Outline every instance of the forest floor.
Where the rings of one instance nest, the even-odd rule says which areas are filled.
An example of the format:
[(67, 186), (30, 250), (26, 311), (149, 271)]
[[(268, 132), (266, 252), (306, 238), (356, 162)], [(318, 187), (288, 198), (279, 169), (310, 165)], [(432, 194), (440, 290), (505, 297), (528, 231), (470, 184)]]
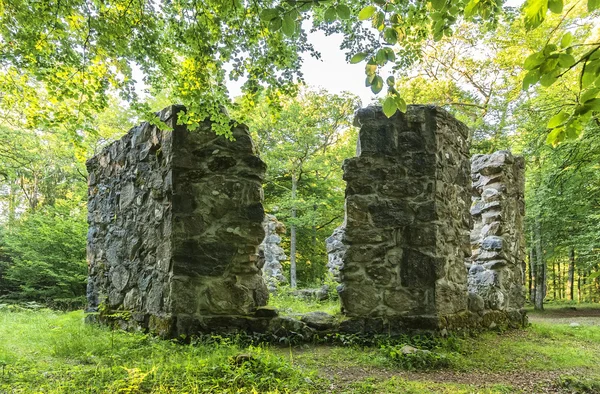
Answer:
[[(291, 346), (247, 345), (247, 337), (229, 338), (209, 337), (186, 344), (163, 340), (139, 333), (126, 333), (84, 324), (82, 311), (64, 313), (47, 310), (29, 310), (0, 306), (0, 393), (328, 393), (600, 393), (600, 305), (576, 306), (551, 306), (544, 313), (530, 312), (531, 327), (505, 332), (490, 332), (467, 338), (432, 339), (424, 337), (413, 337), (393, 342), (383, 339), (375, 343), (366, 343), (355, 337), (338, 337), (336, 345), (310, 344)], [(429, 351), (406, 356), (399, 350), (406, 344)]]

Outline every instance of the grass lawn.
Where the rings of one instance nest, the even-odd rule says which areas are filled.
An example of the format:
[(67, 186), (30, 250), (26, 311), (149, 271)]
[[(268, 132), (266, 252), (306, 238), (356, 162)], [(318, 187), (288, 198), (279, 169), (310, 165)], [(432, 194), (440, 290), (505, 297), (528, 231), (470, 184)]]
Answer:
[[(516, 393), (575, 392), (600, 393), (600, 324), (571, 325), (573, 317), (567, 317), (557, 323), (560, 307), (551, 313), (533, 314), (534, 323), (528, 329), (501, 333), (486, 333), (476, 337), (433, 341), (422, 338), (404, 339), (414, 346), (428, 349), (431, 353), (420, 353), (416, 356), (405, 356), (399, 350), (404, 343), (383, 342), (375, 346), (362, 346), (350, 340), (348, 346), (304, 345), (295, 347), (243, 346), (236, 344), (235, 338), (213, 337), (187, 345), (161, 340), (139, 333), (118, 332), (83, 324), (83, 312), (62, 313), (46, 310), (31, 311), (2, 308), (0, 312), (0, 393), (293, 393)], [(591, 316), (598, 321), (600, 316)]]

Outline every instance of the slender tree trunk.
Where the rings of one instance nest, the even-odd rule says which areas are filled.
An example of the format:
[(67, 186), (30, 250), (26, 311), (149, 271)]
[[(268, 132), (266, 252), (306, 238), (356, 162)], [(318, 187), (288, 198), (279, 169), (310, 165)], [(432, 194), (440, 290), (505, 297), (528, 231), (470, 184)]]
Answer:
[(557, 275), (556, 266), (556, 262), (553, 258), (552, 265), (552, 270), (553, 290), (553, 300), (556, 301), (557, 299)]
[(543, 310), (544, 299), (546, 295), (546, 270), (547, 272), (546, 263), (544, 260), (542, 249), (542, 241), (541, 224), (538, 216), (535, 223), (536, 252), (536, 295), (534, 308), (537, 310)]
[(315, 247), (317, 243), (317, 230), (315, 222), (316, 215), (317, 209), (317, 205), (315, 204), (313, 204), (313, 213), (314, 211), (313, 220), (312, 231), (311, 240), (313, 247)]
[[(297, 244), (296, 233), (296, 225), (292, 222), (291, 228), (290, 243), (290, 282), (291, 288), (297, 288), (297, 277), (296, 273), (297, 269), (296, 264), (296, 248)], [(292, 221), (294, 221), (297, 216), (296, 208), (295, 204), (297, 187), (297, 179), (295, 173), (292, 176), (292, 186), (291, 190), (292, 208), (291, 215)]]
[(564, 296), (563, 285), (563, 278), (561, 265), (560, 260), (557, 260), (557, 272), (558, 276), (557, 278), (558, 294), (558, 298), (563, 300)]
[(578, 283), (577, 287), (578, 291), (578, 303), (581, 303), (582, 301), (582, 272), (580, 269), (578, 272)]
[(571, 248), (570, 251), (569, 265), (568, 272), (569, 294), (570, 300), (573, 301), (574, 299), (574, 281), (575, 259), (575, 253), (574, 248)]
[(533, 304), (535, 301), (536, 288), (535, 285), (535, 275), (536, 277), (535, 270), (535, 257), (534, 246), (532, 245), (529, 256), (529, 292), (530, 300)]
[(582, 282), (581, 286), (582, 288), (581, 293), (582, 297), (581, 301), (584, 302), (587, 300), (585, 291), (586, 289), (587, 276), (587, 272), (585, 269), (582, 273)]

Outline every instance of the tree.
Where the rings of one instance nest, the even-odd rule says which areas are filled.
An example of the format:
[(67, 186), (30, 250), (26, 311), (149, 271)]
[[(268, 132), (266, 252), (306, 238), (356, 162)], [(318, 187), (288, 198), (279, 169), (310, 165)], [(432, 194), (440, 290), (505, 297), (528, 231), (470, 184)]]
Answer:
[[(298, 230), (302, 231), (304, 242), (302, 254), (305, 262), (314, 262), (324, 255), (324, 246), (317, 247), (317, 238), (321, 241), (331, 233), (332, 226), (340, 222), (343, 217), (344, 184), (341, 178), (341, 161), (353, 155), (356, 139), (350, 129), (352, 117), (359, 104), (358, 99), (350, 94), (335, 95), (322, 91), (305, 90), (295, 99), (282, 99), (280, 112), (273, 112), (264, 101), (253, 114), (249, 123), (250, 129), (255, 134), (260, 154), (267, 163), (267, 178), (265, 188), (266, 204), (272, 211), (277, 209), (279, 217), (290, 228), (290, 287), (297, 287)], [(319, 237), (316, 232), (327, 232)]]
[(85, 259), (85, 244), (87, 231), (85, 202), (73, 195), (71, 199), (61, 199), (56, 201), (54, 205), (48, 205), (39, 210), (28, 213), (21, 222), (5, 235), (6, 251), (11, 260), (3, 274), (5, 281), (10, 282), (8, 287), (16, 290), (6, 295), (10, 298), (21, 300), (42, 302), (55, 306), (82, 306), (87, 279), (87, 265)]
[[(108, 106), (108, 98), (115, 90), (135, 108), (149, 115), (149, 106), (136, 92), (135, 69), (139, 70), (144, 84), (157, 92), (168, 90), (172, 101), (180, 102), (189, 108), (182, 120), (193, 125), (207, 117), (211, 117), (218, 132), (227, 133), (227, 119), (221, 108), (230, 106), (224, 81), (245, 78), (243, 106), (251, 106), (263, 91), (272, 99), (278, 98), (277, 92), (294, 93), (302, 77), (300, 70), (302, 52), (318, 56), (307, 42), (301, 21), (313, 18), (313, 26), (329, 33), (341, 32), (347, 37), (343, 45), (351, 62), (366, 61), (366, 84), (377, 94), (388, 86), (383, 108), (390, 117), (397, 109), (405, 110), (405, 98), (396, 88), (393, 75), (383, 80), (382, 67), (389, 63), (398, 69), (406, 68), (419, 58), (421, 43), (430, 37), (437, 41), (453, 34), (456, 23), (465, 20), (481, 23), (483, 32), (496, 25), (502, 13), (501, 1), (457, 0), (434, 0), (419, 2), (403, 2), (391, 0), (327, 0), (185, 1), (112, 0), (101, 2), (85, 0), (40, 1), (30, 0), (1, 0), (0, 5), (0, 41), (3, 55), (0, 73), (1, 106), (4, 120), (14, 128), (51, 128), (66, 124), (74, 139), (80, 132), (93, 132), (89, 119)], [(524, 67), (530, 70), (524, 82), (528, 86), (539, 82), (547, 86), (571, 72), (580, 73), (580, 101), (548, 124), (553, 130), (548, 140), (555, 142), (576, 136), (590, 117), (597, 115), (600, 100), (596, 88), (600, 71), (600, 43), (584, 41), (577, 35), (550, 33), (550, 39), (529, 58)], [(555, 19), (557, 28), (597, 16), (598, 0), (588, 0), (586, 8), (563, 4), (562, 0), (528, 0), (521, 12), (528, 29), (537, 28), (546, 18), (548, 11), (561, 17)], [(372, 29), (364, 22), (371, 21)]]

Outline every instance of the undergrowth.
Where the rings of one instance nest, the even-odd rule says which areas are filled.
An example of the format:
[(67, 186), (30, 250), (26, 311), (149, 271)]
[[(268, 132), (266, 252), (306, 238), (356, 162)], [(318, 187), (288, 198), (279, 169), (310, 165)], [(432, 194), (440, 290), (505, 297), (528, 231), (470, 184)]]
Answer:
[[(600, 328), (593, 326), (572, 327), (567, 324), (536, 324), (526, 330), (510, 331), (502, 334), (490, 332), (473, 337), (438, 338), (426, 335), (395, 337), (333, 334), (314, 338), (314, 343), (268, 345), (260, 342), (265, 338), (249, 335), (219, 336), (215, 335), (192, 338), (187, 342), (162, 340), (140, 333), (127, 333), (84, 324), (82, 312), (55, 312), (34, 307), (0, 307), (0, 393), (320, 393), (324, 392), (351, 393), (401, 393), (456, 392), (507, 393), (516, 392), (511, 385), (474, 386), (449, 383), (413, 382), (394, 375), (404, 370), (418, 371), (443, 370), (475, 374), (550, 371), (564, 377), (555, 383), (556, 387), (571, 392), (598, 392), (599, 380), (590, 376), (600, 376)], [(355, 376), (354, 371), (364, 371)], [(377, 379), (370, 379), (373, 372)], [(337, 377), (346, 374), (344, 380)]]

